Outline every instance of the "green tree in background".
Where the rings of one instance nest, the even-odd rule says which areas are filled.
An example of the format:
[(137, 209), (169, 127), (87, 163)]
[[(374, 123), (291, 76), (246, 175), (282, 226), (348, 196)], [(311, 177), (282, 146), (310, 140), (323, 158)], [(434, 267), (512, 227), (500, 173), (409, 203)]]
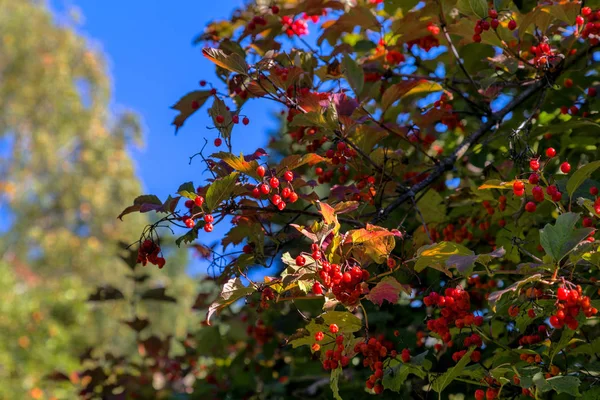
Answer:
[[(43, 377), (55, 369), (71, 372), (79, 363), (79, 353), (88, 346), (122, 353), (136, 350), (131, 332), (121, 321), (131, 317), (132, 313), (147, 315), (153, 322), (150, 332), (161, 335), (182, 335), (190, 322), (184, 311), (190, 309), (190, 304), (171, 304), (134, 309), (126, 302), (111, 302), (110, 306), (84, 303), (96, 285), (113, 285), (128, 298), (134, 291), (132, 283), (124, 278), (130, 271), (120, 257), (121, 243), (133, 241), (147, 221), (143, 215), (122, 224), (116, 217), (124, 204), (142, 190), (127, 148), (133, 144), (141, 144), (141, 132), (137, 116), (130, 113), (115, 116), (109, 111), (110, 85), (103, 59), (70, 26), (58, 26), (44, 2), (0, 0), (0, 149), (0, 212), (10, 215), (11, 225), (0, 230), (0, 399), (47, 398), (73, 398), (73, 393), (56, 391)], [(169, 260), (169, 268), (164, 272), (153, 269), (143, 278), (143, 284), (150, 288), (163, 284), (191, 299), (195, 284), (185, 275), (186, 257), (180, 253)]]

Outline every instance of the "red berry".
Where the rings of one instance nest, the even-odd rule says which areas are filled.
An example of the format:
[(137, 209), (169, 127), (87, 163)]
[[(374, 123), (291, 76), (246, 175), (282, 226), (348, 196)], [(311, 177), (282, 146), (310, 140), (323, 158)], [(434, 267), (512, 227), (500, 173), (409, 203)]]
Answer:
[(262, 194), (266, 194), (270, 193), (270, 186), (264, 183), (260, 185), (259, 188)]
[(274, 177), (272, 177), (269, 181), (270, 186), (273, 188), (278, 188), (280, 183), (278, 178)]
[(534, 185), (538, 183), (539, 181), (539, 175), (537, 173), (533, 173), (529, 176), (528, 180), (530, 184), (534, 184)]
[(213, 231), (213, 227), (212, 223), (208, 223), (204, 225), (204, 228), (205, 232), (209, 233)]
[(321, 331), (319, 331), (315, 333), (315, 340), (317, 341), (319, 341), (323, 340), (324, 336), (324, 333)]
[(595, 186), (594, 186), (589, 189), (589, 193), (594, 196), (597, 196), (599, 192), (599, 189)]
[(565, 161), (560, 165), (560, 169), (563, 173), (568, 174), (570, 172), (571, 168), (570, 164), (569, 163)]
[(561, 301), (565, 301), (569, 298), (568, 297), (570, 291), (563, 287), (560, 287), (557, 291), (557, 298)]
[(206, 214), (204, 217), (204, 221), (208, 223), (212, 223), (214, 220), (214, 219), (213, 215), (209, 214)]
[(244, 244), (242, 251), (246, 254), (251, 254), (253, 251), (253, 249), (251, 245), (247, 244), (245, 246)]
[(204, 201), (204, 197), (202, 196), (197, 196), (194, 201), (197, 206), (201, 207), (203, 205)]
[(277, 5), (273, 5), (271, 8), (272, 13), (274, 14), (278, 14), (280, 10), (278, 6)]
[(292, 171), (286, 171), (283, 176), (283, 178), (284, 180), (289, 182), (293, 181), (294, 177), (294, 175)]
[(484, 400), (485, 398), (485, 392), (481, 389), (479, 389), (475, 391), (475, 399), (478, 400)]
[(244, 117), (242, 121), (242, 122), (244, 125), (248, 125), (250, 121), (247, 117)]
[(191, 209), (194, 205), (194, 201), (190, 200), (186, 200), (184, 204), (186, 208), (187, 208)]
[(201, 87), (202, 85), (202, 87), (206, 86), (207, 82), (205, 80), (201, 80), (199, 83)]
[(234, 124), (238, 124), (239, 122), (239, 117), (238, 115), (234, 115), (233, 117), (232, 115), (232, 120)]
[(290, 203), (293, 203), (297, 201), (298, 200), (298, 196), (296, 192), (292, 192), (289, 197), (289, 199), (288, 199)]
[(266, 170), (264, 166), (258, 166), (256, 170), (257, 175), (262, 178), (263, 177), (265, 176)]
[(585, 217), (582, 222), (584, 227), (593, 227), (594, 225), (593, 219), (589, 217)]
[(511, 30), (515, 30), (517, 28), (517, 24), (515, 20), (510, 20), (508, 24), (508, 28)]
[(214, 140), (214, 144), (216, 147), (220, 147), (222, 143), (222, 139), (221, 138), (217, 138)]
[(217, 115), (216, 118), (216, 122), (220, 124), (222, 124), (225, 120), (224, 116), (220, 115)]
[(339, 330), (339, 326), (338, 328), (337, 324), (331, 324), (329, 327), (329, 331), (334, 334), (338, 332)]
[(323, 289), (320, 283), (319, 282), (315, 282), (313, 285), (312, 290), (313, 294), (318, 295), (322, 295), (323, 293)]
[(572, 79), (568, 78), (567, 77), (564, 81), (564, 87), (566, 88), (570, 88), (573, 86), (573, 82)]
[(561, 324), (557, 316), (553, 315), (552, 315), (549, 320), (550, 324), (555, 328), (557, 328), (561, 326)]
[(581, 10), (581, 14), (586, 17), (590, 15), (592, 12), (591, 8), (589, 7), (583, 7)]
[(545, 153), (547, 157), (551, 158), (555, 156), (556, 156), (556, 150), (553, 148), (551, 147), (546, 149)]
[(473, 42), (478, 43), (480, 43), (482, 39), (481, 38), (480, 34), (474, 34), (472, 37)]
[(188, 218), (184, 220), (185, 226), (191, 229), (192, 228), (195, 226), (195, 222), (192, 218)]
[(592, 87), (589, 87), (587, 91), (587, 95), (590, 97), (596, 97), (597, 93), (597, 92), (596, 88)]
[(533, 159), (529, 161), (530, 168), (534, 171), (538, 171), (540, 167), (539, 159)]
[(302, 255), (298, 255), (300, 256), (297, 256), (295, 261), (298, 266), (304, 266), (306, 261), (306, 260)]
[(493, 29), (496, 30), (498, 28), (499, 24), (499, 20), (497, 19), (492, 19), (490, 24)]
[(584, 18), (581, 16), (577, 16), (576, 19), (576, 25), (580, 26), (584, 24)]
[(271, 197), (271, 202), (276, 206), (278, 206), (282, 201), (281, 195), (275, 194)]
[(489, 9), (488, 12), (488, 16), (492, 19), (497, 19), (498, 17), (498, 12), (494, 9)]

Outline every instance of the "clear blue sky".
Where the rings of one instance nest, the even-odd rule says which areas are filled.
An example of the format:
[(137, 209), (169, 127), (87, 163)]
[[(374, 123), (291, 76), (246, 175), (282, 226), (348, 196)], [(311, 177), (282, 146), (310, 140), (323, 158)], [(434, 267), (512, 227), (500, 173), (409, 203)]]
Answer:
[[(190, 91), (198, 89), (199, 80), (215, 81), (213, 65), (201, 55), (201, 47), (191, 45), (192, 40), (210, 20), (228, 17), (234, 8), (243, 4), (242, 0), (181, 0), (169, 2), (156, 0), (52, 0), (51, 5), (59, 20), (63, 19), (67, 9), (73, 6), (78, 7), (83, 16), (82, 24), (76, 28), (90, 40), (91, 44), (103, 52), (108, 60), (109, 71), (113, 84), (113, 110), (131, 109), (139, 113), (143, 119), (146, 147), (132, 152), (146, 192), (156, 194), (163, 199), (176, 191), (180, 183), (192, 180), (196, 185), (200, 183), (203, 166), (196, 161), (190, 166), (188, 157), (200, 150), (205, 135), (212, 145), (216, 133), (205, 128), (212, 124), (204, 109), (189, 120), (175, 137), (171, 121), (177, 113), (169, 108), (178, 98)], [(251, 117), (251, 125), (234, 130), (234, 151), (248, 153), (267, 143), (266, 129), (277, 125), (268, 112), (276, 108), (265, 107), (264, 102), (249, 102), (243, 112)], [(211, 235), (215, 240), (222, 236), (224, 230), (217, 227)], [(203, 270), (203, 266), (196, 262), (190, 268), (191, 273)]]

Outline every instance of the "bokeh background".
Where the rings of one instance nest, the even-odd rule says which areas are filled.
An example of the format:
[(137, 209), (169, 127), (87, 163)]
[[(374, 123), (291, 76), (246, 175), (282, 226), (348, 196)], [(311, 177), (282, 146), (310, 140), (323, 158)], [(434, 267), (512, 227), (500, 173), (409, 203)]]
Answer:
[[(68, 386), (56, 386), (46, 377), (53, 371), (71, 372), (80, 368), (80, 355), (90, 348), (110, 354), (125, 354), (136, 351), (136, 339), (124, 322), (136, 315), (151, 321), (150, 334), (181, 336), (204, 318), (190, 308), (208, 265), (195, 253), (164, 245), (169, 261), (163, 270), (147, 267), (139, 281), (131, 282), (131, 269), (124, 260), (123, 245), (136, 241), (147, 221), (145, 215), (129, 215), (122, 222), (115, 217), (141, 193), (152, 193), (164, 198), (175, 192), (182, 181), (201, 182), (204, 170), (200, 162), (189, 164), (189, 157), (201, 149), (207, 136), (209, 152), (213, 146), (208, 117), (203, 113), (188, 122), (176, 137), (172, 121), (176, 113), (169, 108), (184, 94), (197, 88), (200, 79), (213, 80), (213, 69), (192, 41), (210, 19), (225, 17), (242, 1), (151, 1), (91, 0), (72, 1), (0, 0), (0, 399), (50, 399), (75, 398)], [(120, 288), (126, 297), (135, 291), (168, 289), (166, 293), (177, 294), (178, 302), (162, 301), (146, 305), (123, 302), (86, 302), (99, 286)], [(268, 131), (276, 126), (276, 119), (256, 103), (245, 108), (252, 121), (250, 134), (236, 144), (235, 151), (248, 151), (267, 141)]]

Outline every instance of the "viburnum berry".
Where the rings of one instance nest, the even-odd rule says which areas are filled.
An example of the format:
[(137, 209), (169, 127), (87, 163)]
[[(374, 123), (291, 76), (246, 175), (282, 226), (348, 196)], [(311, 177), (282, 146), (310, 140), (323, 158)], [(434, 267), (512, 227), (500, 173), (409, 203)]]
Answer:
[(222, 139), (220, 138), (216, 138), (214, 141), (215, 148), (216, 147), (220, 147), (222, 143)]
[(208, 223), (212, 223), (214, 220), (214, 219), (213, 215), (209, 214), (206, 214), (204, 217), (204, 221)]
[(484, 390), (480, 389), (477, 389), (475, 392), (475, 400), (484, 400), (485, 398), (485, 394)]
[(199, 83), (200, 86), (202, 87), (206, 86), (207, 82), (205, 80), (201, 80)]
[(404, 363), (408, 363), (409, 362), (411, 357), (409, 349), (403, 349), (401, 353), (401, 358)]
[(576, 21), (575, 21), (577, 26), (582, 26), (584, 23), (584, 18), (580, 15), (576, 17)]
[(516, 29), (517, 27), (517, 23), (516, 21), (511, 19), (508, 24), (508, 29), (512, 30), (511, 31)]
[(594, 186), (589, 189), (589, 193), (594, 196), (597, 196), (599, 192), (599, 189), (595, 186)]
[(278, 14), (280, 10), (278, 6), (277, 5), (273, 5), (272, 7), (271, 5), (271, 10), (273, 14)]
[(549, 148), (547, 148), (545, 152), (546, 156), (550, 158), (555, 157), (557, 153), (555, 149), (551, 147)]
[(283, 179), (288, 182), (289, 182), (293, 181), (294, 177), (294, 175), (292, 171), (286, 171), (283, 176)]
[(329, 329), (330, 332), (334, 334), (338, 332), (339, 330), (339, 328), (337, 324), (330, 324)]
[(192, 200), (186, 200), (184, 204), (186, 208), (187, 208), (191, 209), (194, 205), (194, 201)]
[(191, 229), (192, 228), (195, 226), (195, 221), (191, 218), (187, 218), (184, 221), (184, 225), (185, 223), (186, 227)]
[(282, 200), (281, 196), (277, 194), (276, 194), (271, 197), (271, 202), (276, 206), (280, 204)]
[(271, 189), (269, 185), (262, 183), (264, 184), (260, 184), (259, 187), (260, 192), (265, 195), (270, 193)]
[(500, 24), (498, 19), (495, 18), (491, 20), (490, 24), (492, 28), (492, 29), (496, 30), (498, 28), (499, 24)]
[(286, 208), (286, 203), (283, 201), (281, 201), (281, 203), (280, 201), (278, 205), (277, 203), (277, 208), (281, 211)]
[(196, 199), (195, 197), (194, 202), (197, 206), (202, 207), (202, 206), (204, 202), (204, 197), (202, 196), (196, 196)]
[(581, 10), (581, 14), (585, 17), (589, 16), (592, 12), (592, 9), (589, 7), (583, 7)]
[(564, 81), (564, 87), (566, 88), (570, 88), (573, 86), (573, 82), (572, 79), (568, 78), (567, 77)]
[(560, 165), (560, 169), (562, 173), (568, 174), (569, 173), (571, 169), (571, 165), (567, 162), (565, 161)]
[(264, 166), (260, 166), (256, 168), (256, 172), (258, 176), (262, 178), (263, 177), (265, 176), (266, 170)]
[(213, 227), (212, 223), (206, 223), (204, 226), (204, 231), (208, 233), (212, 232), (214, 227)]
[(525, 210), (530, 213), (531, 213), (535, 212), (537, 207), (535, 203), (530, 201), (531, 202), (527, 202), (525, 206)]
[(239, 122), (239, 116), (237, 115), (233, 115), (232, 117), (232, 121), (234, 124), (238, 124)]
[(498, 12), (494, 9), (489, 9), (488, 12), (488, 16), (492, 19), (497, 19), (498, 17)]
[(537, 159), (531, 159), (529, 163), (530, 167), (533, 171), (538, 171), (540, 167), (540, 164), (539, 159), (535, 158)]
[(597, 91), (595, 87), (591, 87), (587, 89), (587, 95), (590, 97), (596, 97), (597, 93)]
[(292, 192), (289, 197), (288, 201), (291, 203), (293, 203), (297, 201), (299, 197), (298, 196), (296, 192)]
[(312, 290), (313, 294), (318, 295), (322, 295), (323, 293), (323, 289), (320, 283), (319, 282), (315, 282), (313, 285)]
[(317, 341), (319, 341), (323, 340), (324, 336), (324, 333), (321, 331), (319, 331), (315, 333), (315, 340)]
[(314, 343), (311, 347), (312, 351), (315, 352), (319, 351), (321, 346), (317, 343)]
[(216, 122), (220, 124), (224, 123), (225, 119), (223, 115), (217, 115), (216, 118)]
[(524, 191), (525, 187), (524, 183), (521, 181), (515, 181), (513, 184), (513, 192), (516, 196), (520, 196), (519, 197), (524, 195)]
[(528, 182), (531, 184), (535, 185), (539, 183), (539, 175), (536, 173), (532, 173), (528, 178)]
[(297, 265), (300, 266), (304, 266), (306, 262), (306, 260), (304, 256), (300, 255), (298, 256), (297, 256), (295, 260)]
[(242, 122), (244, 125), (248, 125), (250, 121), (248, 117), (244, 117), (242, 121)]
[(276, 177), (271, 177), (269, 181), (270, 186), (273, 188), (278, 188), (280, 183), (278, 178)]
[(247, 244), (243, 246), (242, 251), (246, 254), (251, 254), (253, 251), (253, 247), (249, 244)]

